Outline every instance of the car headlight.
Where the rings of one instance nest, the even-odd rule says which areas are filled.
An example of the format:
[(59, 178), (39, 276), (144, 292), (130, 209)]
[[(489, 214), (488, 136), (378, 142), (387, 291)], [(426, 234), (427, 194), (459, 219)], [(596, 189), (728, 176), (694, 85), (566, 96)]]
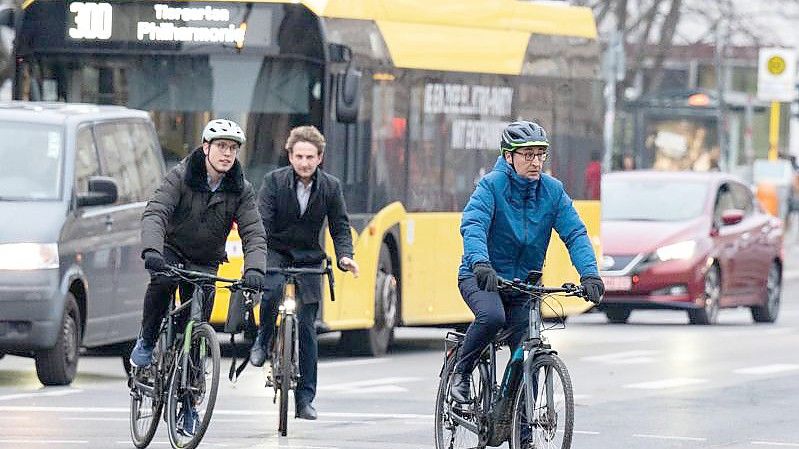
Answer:
[(11, 244), (0, 244), (0, 270), (29, 270), (48, 269), (59, 268), (58, 246), (54, 243), (43, 244), (35, 243), (13, 243)]
[(655, 251), (656, 255), (660, 261), (679, 260), (684, 260), (692, 258), (696, 249), (696, 241), (691, 240), (676, 243), (659, 248)]

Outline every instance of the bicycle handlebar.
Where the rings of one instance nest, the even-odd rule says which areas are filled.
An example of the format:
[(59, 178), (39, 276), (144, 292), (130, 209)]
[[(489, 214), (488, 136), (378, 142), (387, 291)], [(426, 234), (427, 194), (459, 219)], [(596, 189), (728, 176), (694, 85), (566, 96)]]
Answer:
[(166, 269), (160, 272), (168, 276), (170, 275), (178, 277), (188, 282), (208, 281), (209, 282), (220, 282), (230, 284), (220, 287), (229, 289), (233, 291), (237, 290), (241, 290), (252, 293), (258, 293), (258, 291), (245, 286), (242, 279), (233, 279), (225, 278), (204, 272), (184, 269), (173, 265), (166, 265)]
[(543, 294), (564, 293), (568, 296), (574, 296), (586, 299), (586, 293), (583, 287), (577, 285), (572, 283), (565, 283), (560, 287), (549, 287), (530, 284), (517, 279), (510, 281), (502, 278), (498, 278), (499, 287), (507, 288), (529, 294)]
[(332, 266), (332, 261), (330, 257), (325, 258), (325, 266), (322, 268), (308, 268), (286, 267), (267, 267), (264, 274), (282, 274), (288, 276), (293, 276), (309, 274), (320, 275), (326, 275), (328, 279), (328, 283), (331, 297), (331, 301), (335, 301), (335, 297), (334, 288), (335, 284)]

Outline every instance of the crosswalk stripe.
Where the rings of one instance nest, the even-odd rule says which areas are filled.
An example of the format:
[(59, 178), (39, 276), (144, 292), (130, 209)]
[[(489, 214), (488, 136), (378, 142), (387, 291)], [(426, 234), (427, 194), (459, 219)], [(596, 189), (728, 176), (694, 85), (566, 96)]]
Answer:
[(741, 374), (771, 374), (789, 371), (799, 370), (799, 365), (795, 364), (770, 364), (772, 365), (767, 365), (752, 367), (742, 368), (733, 370), (734, 373)]
[(653, 381), (624, 385), (625, 388), (643, 389), (662, 389), (673, 388), (709, 382), (707, 379), (681, 378), (670, 378), (668, 379), (664, 379)]

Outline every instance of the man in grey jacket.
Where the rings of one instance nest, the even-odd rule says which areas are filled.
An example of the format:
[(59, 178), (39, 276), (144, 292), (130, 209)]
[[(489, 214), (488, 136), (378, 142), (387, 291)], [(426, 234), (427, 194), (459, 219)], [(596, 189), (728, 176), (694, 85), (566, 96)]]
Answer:
[[(244, 133), (235, 122), (217, 119), (207, 123), (202, 135), (203, 143), (169, 172), (148, 203), (142, 217), (142, 255), (147, 269), (151, 271), (151, 280), (145, 295), (141, 335), (129, 358), (134, 366), (146, 366), (150, 364), (158, 328), (168, 308), (168, 301), (178, 285), (176, 280), (159, 274), (167, 264), (183, 263), (193, 269), (215, 273), (219, 264), (226, 260), (225, 243), (234, 222), (242, 239), (244, 252), (244, 280), (248, 287), (259, 289), (263, 288), (266, 251), (266, 240), (264, 228), (257, 208), (254, 189), (245, 178), (240, 164), (236, 157), (240, 148), (246, 141)], [(181, 297), (191, 297), (190, 286), (181, 285)], [(206, 320), (210, 314), (212, 303), (206, 304)]]

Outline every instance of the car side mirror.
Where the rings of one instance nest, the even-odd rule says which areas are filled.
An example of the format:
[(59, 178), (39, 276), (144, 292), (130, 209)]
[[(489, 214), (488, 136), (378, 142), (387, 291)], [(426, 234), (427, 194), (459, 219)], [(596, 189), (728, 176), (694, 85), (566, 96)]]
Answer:
[(88, 179), (88, 192), (77, 195), (77, 204), (79, 207), (88, 206), (94, 206), (111, 204), (115, 203), (118, 197), (118, 189), (116, 181), (113, 178), (101, 176), (93, 176)]
[(740, 223), (743, 219), (744, 215), (744, 211), (737, 209), (729, 209), (722, 212), (721, 218), (722, 224), (726, 226), (733, 225)]

